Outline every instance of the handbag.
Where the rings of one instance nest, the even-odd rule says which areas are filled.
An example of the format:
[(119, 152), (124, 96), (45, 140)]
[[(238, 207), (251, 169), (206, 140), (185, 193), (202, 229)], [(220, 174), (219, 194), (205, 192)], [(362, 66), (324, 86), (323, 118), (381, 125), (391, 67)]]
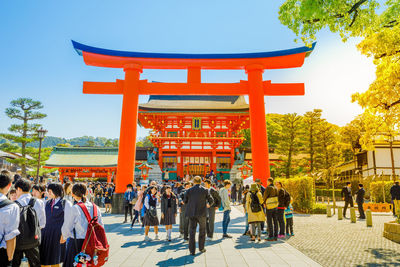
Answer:
[(270, 197), (266, 199), (266, 208), (269, 209), (273, 209), (278, 207), (278, 198), (277, 196), (275, 197)]
[(157, 218), (157, 214), (156, 207), (150, 206), (149, 209), (148, 208), (146, 212), (147, 216), (155, 218), (156, 216)]

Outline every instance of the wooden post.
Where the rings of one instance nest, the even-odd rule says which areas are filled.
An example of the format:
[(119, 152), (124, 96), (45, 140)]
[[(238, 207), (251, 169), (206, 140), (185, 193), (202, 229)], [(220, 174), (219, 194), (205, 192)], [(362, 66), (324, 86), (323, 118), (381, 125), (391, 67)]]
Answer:
[(355, 208), (353, 207), (350, 208), (350, 213), (351, 221), (352, 223), (356, 223), (356, 215)]
[(340, 207), (339, 205), (338, 210), (338, 220), (343, 220), (343, 207)]
[(253, 168), (253, 179), (260, 179), (263, 185), (265, 186), (268, 178), (270, 178), (270, 172), (268, 146), (267, 136), (266, 121), (264, 98), (263, 79), (262, 75), (263, 71), (263, 66), (256, 65), (247, 66), (246, 70), (248, 75), (249, 89), (250, 122), (252, 156)]
[(372, 227), (372, 213), (370, 209), (367, 209), (366, 212), (366, 226), (368, 227)]

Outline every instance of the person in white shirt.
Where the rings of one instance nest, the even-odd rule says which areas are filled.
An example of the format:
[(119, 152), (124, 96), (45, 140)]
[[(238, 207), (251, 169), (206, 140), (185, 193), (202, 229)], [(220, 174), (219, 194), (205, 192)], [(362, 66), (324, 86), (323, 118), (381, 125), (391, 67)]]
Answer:
[(0, 266), (9, 267), (13, 258), (16, 242), (16, 236), (20, 233), (18, 229), (19, 225), (19, 207), (14, 203), (8, 200), (6, 196), (10, 189), (12, 180), (7, 173), (5, 173), (0, 175), (0, 234)]
[[(61, 241), (63, 243), (69, 238), (70, 238), (67, 244), (65, 261), (63, 267), (73, 267), (74, 259), (77, 254), (81, 251), (84, 240), (86, 235), (88, 224), (87, 218), (81, 208), (77, 205), (73, 205), (71, 208), (65, 209), (64, 214), (64, 221), (63, 225), (61, 229), (62, 236)], [(86, 197), (87, 191), (87, 187), (81, 183), (77, 183), (72, 188), (72, 195), (74, 199), (77, 203), (81, 202), (84, 203), (90, 214), (93, 218), (93, 212), (95, 207), (97, 209), (98, 221), (99, 225), (103, 225), (100, 208), (87, 201)]]
[[(27, 259), (28, 258), (29, 265), (32, 267), (40, 266), (40, 260), (39, 245), (33, 248), (27, 249), (23, 249), (19, 248), (17, 241), (16, 249), (12, 265), (15, 266), (20, 266), (24, 253)], [(14, 186), (16, 190), (17, 194), (17, 198), (16, 202), (20, 207), (24, 207), (29, 205), (32, 198), (29, 192), (30, 192), (32, 185), (30, 181), (26, 179), (19, 179)], [(34, 203), (33, 208), (36, 212), (36, 214), (39, 224), (40, 229), (44, 228), (46, 223), (45, 208), (44, 204), (41, 200), (34, 199)]]

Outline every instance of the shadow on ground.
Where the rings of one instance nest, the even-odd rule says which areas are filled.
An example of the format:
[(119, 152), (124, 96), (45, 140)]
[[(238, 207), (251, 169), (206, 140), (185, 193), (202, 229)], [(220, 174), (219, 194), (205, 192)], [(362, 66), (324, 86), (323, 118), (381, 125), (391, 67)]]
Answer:
[(396, 267), (400, 266), (400, 255), (399, 251), (394, 250), (390, 249), (385, 249), (379, 248), (377, 249), (370, 249), (366, 250), (366, 252), (371, 253), (374, 257), (374, 259), (378, 259), (382, 262), (380, 263), (366, 263), (362, 265), (357, 265), (357, 267), (366, 266), (370, 267), (383, 266), (396, 266)]

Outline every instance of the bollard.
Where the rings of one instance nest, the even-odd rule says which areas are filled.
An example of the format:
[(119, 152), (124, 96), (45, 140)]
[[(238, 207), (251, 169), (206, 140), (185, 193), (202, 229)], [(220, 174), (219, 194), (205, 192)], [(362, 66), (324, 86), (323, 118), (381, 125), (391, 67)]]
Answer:
[(366, 215), (366, 223), (367, 227), (372, 227), (372, 213), (370, 209), (369, 209), (365, 211)]
[(343, 207), (340, 207), (339, 205), (338, 210), (338, 220), (343, 220)]
[(332, 217), (332, 214), (331, 205), (327, 205), (326, 207), (327, 213), (327, 217)]
[(351, 221), (352, 223), (356, 223), (356, 215), (355, 208), (353, 207), (350, 208), (350, 213)]

